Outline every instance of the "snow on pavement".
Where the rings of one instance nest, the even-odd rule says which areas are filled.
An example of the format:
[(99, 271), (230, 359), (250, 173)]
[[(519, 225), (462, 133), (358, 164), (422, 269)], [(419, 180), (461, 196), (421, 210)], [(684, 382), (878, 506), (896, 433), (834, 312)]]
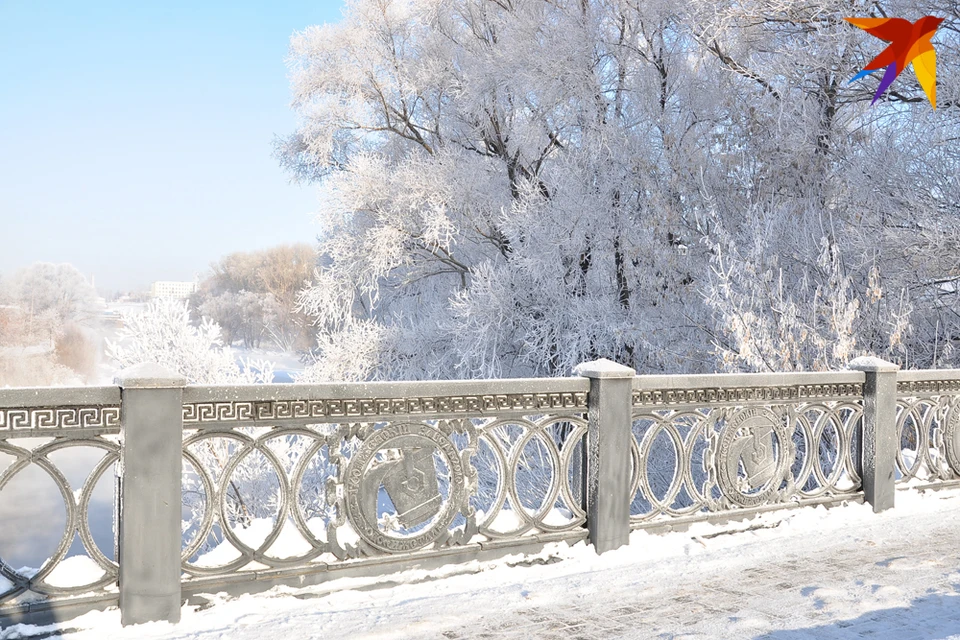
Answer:
[[(658, 535), (634, 532), (630, 546), (598, 557), (587, 545), (549, 547), (532, 566), (515, 566), (520, 557), (469, 566), (475, 573), (443, 576), (464, 571), (463, 565), (436, 572), (409, 572), (388, 577), (401, 585), (360, 591), (363, 580), (345, 580), (305, 589), (278, 588), (263, 594), (232, 599), (220, 598), (209, 608), (184, 607), (181, 624), (154, 623), (121, 628), (118, 611), (94, 612), (64, 624), (69, 640), (252, 640), (264, 637), (303, 638), (589, 639), (622, 638), (708, 639), (757, 638), (792, 640), (811, 638), (867, 638), (889, 640), (960, 638), (960, 490), (933, 492), (900, 491), (895, 510), (875, 515), (866, 505), (797, 509), (725, 525), (697, 524), (687, 532)], [(54, 629), (16, 625), (0, 630), (2, 640)]]

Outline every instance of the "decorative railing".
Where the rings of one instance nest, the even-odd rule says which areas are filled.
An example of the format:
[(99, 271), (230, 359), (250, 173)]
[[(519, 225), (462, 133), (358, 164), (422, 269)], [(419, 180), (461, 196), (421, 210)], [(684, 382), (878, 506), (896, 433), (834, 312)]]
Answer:
[(896, 431), (898, 444), (896, 458), (898, 483), (940, 483), (960, 480), (960, 370), (933, 370), (929, 371), (904, 371), (899, 373), (897, 379), (897, 404)]
[(755, 508), (853, 496), (860, 490), (860, 478), (855, 457), (860, 442), (858, 429), (863, 411), (863, 374), (858, 372), (775, 374), (760, 377), (752, 375), (648, 376), (634, 378), (632, 400), (634, 473), (631, 490), (631, 524), (635, 529), (653, 526), (679, 518), (689, 519), (732, 509)]
[[(669, 528), (702, 519), (744, 517), (758, 511), (863, 499), (879, 510), (894, 506), (894, 480), (927, 486), (960, 480), (960, 371), (899, 372), (890, 364), (866, 358), (843, 372), (636, 377), (633, 371), (606, 361), (584, 364), (575, 377), (552, 379), (236, 386), (193, 386), (151, 364), (124, 370), (113, 388), (0, 390), (0, 620), (30, 620), (42, 612), (66, 616), (119, 603), (123, 623), (178, 619), (182, 600), (200, 593), (256, 591), (277, 584), (305, 585), (345, 576), (377, 574), (538, 549), (546, 542), (587, 540), (600, 553), (627, 543), (631, 529)], [(27, 569), (6, 555), (4, 529), (17, 500), (32, 500), (35, 483), (45, 484), (63, 501), (63, 533), (47, 558)], [(55, 515), (17, 521), (59, 527)], [(86, 469), (79, 473), (74, 454), (85, 450)], [(93, 523), (114, 519), (105, 536)]]
[[(62, 501), (63, 510), (62, 535), (47, 559), (34, 568), (13, 566), (0, 557), (0, 617), (5, 603), (18, 603), (10, 610), (41, 609), (52, 599), (102, 606), (117, 602), (118, 567), (114, 557), (113, 542), (95, 541), (91, 526), (91, 507), (95, 494), (109, 493), (109, 510), (113, 509), (114, 466), (120, 455), (119, 435), (121, 430), (120, 391), (117, 387), (90, 387), (75, 389), (24, 389), (0, 390), (0, 460), (7, 465), (0, 469), (0, 506), (7, 510), (0, 525), (0, 537), (13, 538), (13, 529), (23, 524), (11, 511), (28, 505), (43, 486), (52, 484)], [(57, 462), (66, 456), (84, 459), (66, 473)], [(40, 525), (42, 529), (60, 526), (54, 514), (49, 514)]]
[(467, 551), (550, 540), (583, 538), (585, 514), (580, 504), (581, 460), (573, 455), (585, 434), (588, 381), (581, 378), (471, 382), (340, 384), (264, 387), (189, 387), (184, 391), (183, 418), (184, 493), (190, 513), (183, 552), (184, 589), (206, 590), (245, 571), (250, 579), (276, 579), (407, 557), (427, 549)]

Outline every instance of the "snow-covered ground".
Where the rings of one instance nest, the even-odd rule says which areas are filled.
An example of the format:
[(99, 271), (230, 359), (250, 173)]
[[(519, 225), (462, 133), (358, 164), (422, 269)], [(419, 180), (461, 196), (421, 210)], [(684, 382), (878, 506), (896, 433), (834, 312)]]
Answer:
[[(764, 638), (786, 640), (805, 638), (869, 638), (890, 640), (960, 637), (960, 492), (897, 492), (897, 509), (876, 515), (863, 505), (794, 510), (725, 525), (696, 525), (686, 532), (663, 535), (633, 533), (630, 546), (598, 557), (588, 546), (554, 545), (534, 560), (515, 557), (492, 563), (453, 566), (431, 573), (414, 571), (379, 579), (392, 586), (369, 589), (375, 580), (346, 580), (306, 589), (278, 588), (264, 594), (231, 599), (214, 597), (209, 608), (184, 607), (181, 624), (156, 623), (120, 628), (118, 611), (93, 612), (63, 625), (70, 640), (136, 639), (251, 640), (267, 637), (298, 638), (612, 638)], [(2, 640), (55, 630), (17, 625), (0, 631)]]

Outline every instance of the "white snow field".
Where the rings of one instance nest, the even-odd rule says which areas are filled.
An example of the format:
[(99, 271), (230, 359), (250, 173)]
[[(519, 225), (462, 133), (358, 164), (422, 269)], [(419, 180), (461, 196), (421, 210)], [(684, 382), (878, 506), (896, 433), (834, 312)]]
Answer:
[(656, 535), (634, 532), (629, 546), (599, 557), (586, 545), (555, 545), (535, 558), (510, 557), (494, 563), (451, 566), (435, 572), (409, 572), (373, 580), (345, 580), (305, 589), (277, 588), (266, 593), (236, 598), (215, 597), (207, 608), (184, 607), (181, 624), (154, 623), (122, 628), (118, 611), (94, 612), (55, 627), (13, 626), (0, 630), (2, 640), (61, 632), (72, 640), (134, 639), (249, 640), (264, 638), (408, 638), (577, 639), (634, 638), (697, 639), (766, 638), (773, 640), (812, 638), (865, 638), (884, 640), (960, 638), (960, 490), (926, 491), (898, 491), (896, 509), (876, 515), (864, 504), (796, 509), (724, 525), (696, 524), (685, 532)]

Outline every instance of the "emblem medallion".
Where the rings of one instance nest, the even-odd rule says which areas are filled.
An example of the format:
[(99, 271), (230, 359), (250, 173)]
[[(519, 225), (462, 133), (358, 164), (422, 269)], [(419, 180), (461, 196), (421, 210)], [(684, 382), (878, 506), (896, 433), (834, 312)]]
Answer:
[(717, 480), (723, 495), (736, 505), (750, 507), (769, 502), (779, 494), (781, 484), (789, 477), (792, 458), (791, 430), (787, 427), (783, 418), (766, 408), (754, 407), (740, 410), (725, 424), (720, 434), (718, 450), (715, 456), (717, 468)]
[[(462, 503), (466, 485), (464, 468), (457, 449), (442, 432), (425, 424), (391, 424), (376, 431), (364, 442), (347, 467), (346, 480), (346, 509), (349, 520), (361, 538), (377, 549), (393, 553), (409, 552), (430, 544), (446, 533)], [(400, 528), (415, 531), (407, 534), (380, 525), (383, 493), (396, 510), (391, 517)], [(435, 459), (438, 453), (449, 471), (450, 478), (448, 494), (445, 499), (438, 484), (438, 471)]]

